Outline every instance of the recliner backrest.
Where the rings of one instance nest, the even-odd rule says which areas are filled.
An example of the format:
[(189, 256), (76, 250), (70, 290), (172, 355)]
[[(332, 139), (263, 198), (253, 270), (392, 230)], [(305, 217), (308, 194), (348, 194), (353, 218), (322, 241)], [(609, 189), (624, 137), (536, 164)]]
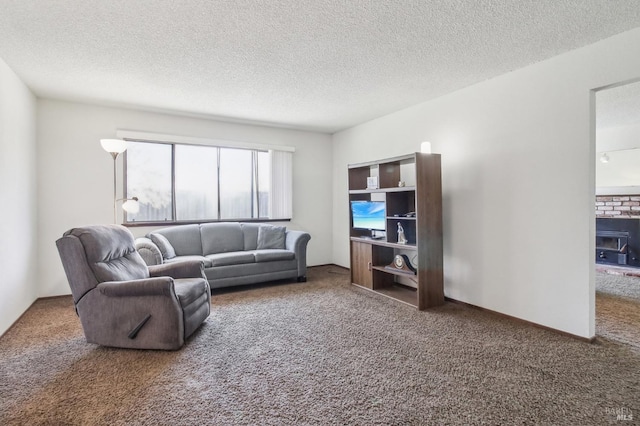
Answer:
[(148, 278), (149, 274), (148, 268), (141, 257), (135, 249), (133, 236), (129, 230), (119, 225), (97, 225), (71, 229), (65, 233), (63, 237), (56, 242), (75, 302), (99, 283), (109, 281), (121, 281)]

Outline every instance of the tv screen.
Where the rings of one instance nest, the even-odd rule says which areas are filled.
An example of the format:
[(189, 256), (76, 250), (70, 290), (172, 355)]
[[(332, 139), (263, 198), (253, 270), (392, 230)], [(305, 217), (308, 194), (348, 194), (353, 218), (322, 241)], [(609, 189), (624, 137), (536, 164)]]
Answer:
[(386, 210), (384, 201), (351, 201), (351, 209), (353, 225), (354, 228), (373, 230), (380, 230), (384, 232), (386, 223)]

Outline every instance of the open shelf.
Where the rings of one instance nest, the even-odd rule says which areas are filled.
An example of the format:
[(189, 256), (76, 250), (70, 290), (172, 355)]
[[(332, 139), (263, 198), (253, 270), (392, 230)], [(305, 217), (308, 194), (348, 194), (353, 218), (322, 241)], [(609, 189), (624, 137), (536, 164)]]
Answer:
[[(352, 216), (350, 230), (351, 282), (376, 293), (408, 304), (422, 310), (444, 304), (442, 260), (442, 199), (440, 154), (430, 154), (414, 153), (402, 156), (348, 166), (348, 190), (350, 203), (353, 207), (358, 202), (384, 203), (384, 226), (377, 217), (370, 229), (359, 215), (356, 227)], [(415, 274), (391, 267), (395, 256), (406, 255), (418, 270)], [(367, 181), (376, 180), (379, 188), (367, 190)], [(399, 234), (404, 236), (408, 243), (398, 244)], [(377, 235), (384, 235), (384, 239), (372, 239)], [(407, 213), (414, 213), (408, 218)]]
[(417, 282), (417, 274), (412, 273), (394, 269), (386, 266), (372, 266), (372, 269), (383, 272), (388, 273), (393, 275), (402, 276), (414, 281)]
[(384, 240), (368, 238), (364, 237), (351, 237), (350, 240), (365, 243), (386, 247), (388, 247), (413, 251), (417, 250), (417, 246), (412, 244), (401, 244), (390, 242)]
[(400, 192), (408, 192), (415, 191), (415, 187), (412, 186), (408, 187), (392, 187), (388, 188), (370, 189), (363, 189), (349, 190), (349, 194), (365, 194), (377, 193)]

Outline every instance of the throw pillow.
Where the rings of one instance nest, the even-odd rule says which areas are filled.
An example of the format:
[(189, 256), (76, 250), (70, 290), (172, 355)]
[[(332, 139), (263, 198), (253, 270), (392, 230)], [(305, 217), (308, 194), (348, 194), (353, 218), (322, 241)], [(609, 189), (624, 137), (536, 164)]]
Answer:
[(152, 241), (157, 245), (162, 254), (163, 258), (170, 259), (176, 257), (176, 253), (174, 248), (165, 236), (161, 234), (157, 233), (152, 233), (148, 235)]
[(259, 227), (258, 234), (257, 249), (285, 249), (285, 235), (286, 227), (278, 226), (272, 226), (262, 225)]

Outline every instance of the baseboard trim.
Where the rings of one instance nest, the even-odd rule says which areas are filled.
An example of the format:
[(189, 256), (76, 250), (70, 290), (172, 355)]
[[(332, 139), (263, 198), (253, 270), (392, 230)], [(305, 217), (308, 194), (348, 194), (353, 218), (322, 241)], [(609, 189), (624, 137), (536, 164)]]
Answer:
[[(546, 330), (588, 343), (594, 343), (596, 339), (596, 336), (589, 338), (584, 337), (543, 325), (516, 317), (496, 311), (447, 297), (444, 299), (449, 302), (466, 306), (470, 308), (479, 310), (535, 327)], [(40, 297), (33, 301), (30, 305), (11, 325), (5, 332), (0, 335), (0, 339), (14, 327), (15, 325), (38, 300), (44, 300), (62, 298), (67, 298), (71, 296), (70, 294), (66, 295), (63, 295)], [(345, 271), (350, 271), (350, 269), (333, 263), (309, 266), (308, 269), (324, 267), (335, 267)]]
[(537, 323), (489, 309), (454, 299), (445, 296), (446, 301), (466, 306), (470, 308), (480, 310), (486, 312), (521, 323), (525, 324), (549, 331), (588, 343), (594, 343), (596, 339), (596, 336), (589, 338), (584, 337), (543, 325)]
[(68, 298), (72, 296), (70, 293), (68, 294), (64, 295), (48, 296), (44, 297), (40, 297), (36, 300), (47, 300), (63, 298)]

